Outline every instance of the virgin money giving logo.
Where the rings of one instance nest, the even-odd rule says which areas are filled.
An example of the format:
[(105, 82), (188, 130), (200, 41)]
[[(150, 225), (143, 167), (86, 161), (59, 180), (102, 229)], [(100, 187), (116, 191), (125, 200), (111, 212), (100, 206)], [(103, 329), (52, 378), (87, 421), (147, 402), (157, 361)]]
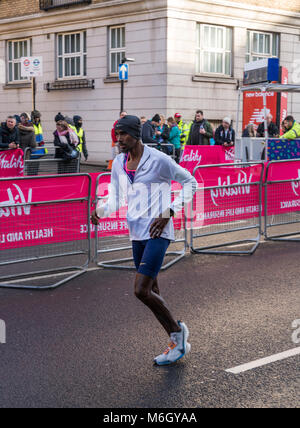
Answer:
[[(31, 209), (31, 205), (24, 205), (18, 207), (17, 204), (30, 204), (32, 201), (32, 188), (29, 189), (27, 195), (25, 195), (21, 188), (17, 184), (13, 184), (12, 188), (7, 188), (7, 200), (3, 201), (0, 201), (0, 219), (3, 217), (15, 216), (30, 215)], [(17, 206), (11, 207), (7, 207), (10, 205), (15, 205)]]

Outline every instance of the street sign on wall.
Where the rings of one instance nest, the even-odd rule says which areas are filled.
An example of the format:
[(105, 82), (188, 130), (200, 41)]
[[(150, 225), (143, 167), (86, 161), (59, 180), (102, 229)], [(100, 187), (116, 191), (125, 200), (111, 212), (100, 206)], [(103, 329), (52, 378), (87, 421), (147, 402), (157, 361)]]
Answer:
[(22, 57), (21, 60), (21, 76), (24, 77), (35, 77), (42, 76), (43, 74), (43, 58), (41, 57)]
[(119, 67), (119, 80), (128, 80), (129, 68), (128, 64), (120, 64)]

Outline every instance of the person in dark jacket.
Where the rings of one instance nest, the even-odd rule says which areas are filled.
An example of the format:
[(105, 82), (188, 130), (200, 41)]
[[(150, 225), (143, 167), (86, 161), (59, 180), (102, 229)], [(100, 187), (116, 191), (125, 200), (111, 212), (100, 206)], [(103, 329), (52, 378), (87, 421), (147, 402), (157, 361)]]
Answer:
[(54, 146), (56, 147), (55, 158), (60, 159), (64, 159), (64, 162), (59, 162), (58, 167), (58, 174), (61, 174), (73, 172), (77, 172), (78, 158), (70, 159), (69, 155), (72, 151), (79, 153), (76, 149), (79, 142), (78, 138), (75, 132), (71, 129), (66, 121), (57, 121), (56, 127), (56, 131), (53, 133), (54, 137)]
[(231, 147), (234, 145), (235, 141), (235, 132), (233, 128), (231, 126), (231, 120), (229, 117), (225, 117), (222, 122), (222, 126), (221, 124), (216, 130), (215, 133), (215, 137), (214, 137), (216, 146), (217, 145), (222, 145), (226, 147)]
[[(271, 138), (275, 138), (279, 137), (279, 132), (278, 128), (276, 124), (272, 122), (273, 116), (270, 114), (268, 114), (266, 120), (267, 118), (268, 133), (268, 137)], [(257, 129), (257, 137), (264, 137), (265, 135), (264, 122), (263, 122), (261, 123), (260, 123)]]
[(157, 146), (157, 139), (156, 137), (161, 135), (161, 132), (156, 129), (160, 126), (161, 120), (160, 116), (161, 115), (157, 114), (151, 119), (144, 123), (142, 130), (142, 142), (145, 144), (156, 144)]
[(3, 122), (0, 127), (0, 149), (15, 149), (19, 148), (20, 141), (20, 137), (18, 128), (16, 125), (16, 121), (15, 117), (11, 116), (8, 116), (6, 122)]
[(213, 138), (213, 131), (212, 127), (208, 121), (204, 119), (203, 111), (199, 110), (198, 110), (195, 115), (195, 119), (191, 127), (188, 140), (186, 145), (210, 145), (210, 138)]
[(20, 148), (23, 150), (24, 154), (26, 160), (30, 159), (31, 150), (26, 150), (27, 148), (31, 149), (36, 148), (37, 145), (36, 140), (34, 127), (30, 121), (30, 117), (28, 113), (22, 113), (20, 116), (20, 122), (18, 126), (20, 137)]

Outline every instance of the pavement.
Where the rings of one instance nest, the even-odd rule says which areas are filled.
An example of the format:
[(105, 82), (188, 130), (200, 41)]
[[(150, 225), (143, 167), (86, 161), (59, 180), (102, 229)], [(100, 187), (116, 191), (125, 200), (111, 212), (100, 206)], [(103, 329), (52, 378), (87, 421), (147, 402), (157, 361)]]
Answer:
[(0, 318), (6, 322), (6, 343), (0, 345), (0, 407), (56, 407), (141, 408), (266, 407), (300, 407), (299, 354), (240, 374), (227, 373), (227, 369), (299, 347), (292, 339), (292, 321), (300, 319), (299, 266), (299, 242), (266, 242), (250, 257), (191, 255), (159, 275), (160, 290), (175, 317), (186, 322), (190, 330), (191, 354), (174, 365), (167, 367), (157, 367), (152, 364), (153, 357), (165, 350), (168, 340), (166, 334), (148, 309), (133, 296), (134, 272), (128, 271), (95, 269), (94, 264), (87, 273), (54, 290), (40, 291), (0, 289)]

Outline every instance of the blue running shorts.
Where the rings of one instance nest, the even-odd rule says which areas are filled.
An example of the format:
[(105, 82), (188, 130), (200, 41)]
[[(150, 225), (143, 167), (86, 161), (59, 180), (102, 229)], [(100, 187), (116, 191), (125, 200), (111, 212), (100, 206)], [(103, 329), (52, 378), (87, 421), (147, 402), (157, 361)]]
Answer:
[(161, 268), (168, 247), (170, 243), (170, 240), (163, 238), (155, 238), (157, 239), (152, 239), (140, 241), (132, 241), (133, 256), (136, 268), (138, 273), (148, 276), (154, 279), (156, 278)]

